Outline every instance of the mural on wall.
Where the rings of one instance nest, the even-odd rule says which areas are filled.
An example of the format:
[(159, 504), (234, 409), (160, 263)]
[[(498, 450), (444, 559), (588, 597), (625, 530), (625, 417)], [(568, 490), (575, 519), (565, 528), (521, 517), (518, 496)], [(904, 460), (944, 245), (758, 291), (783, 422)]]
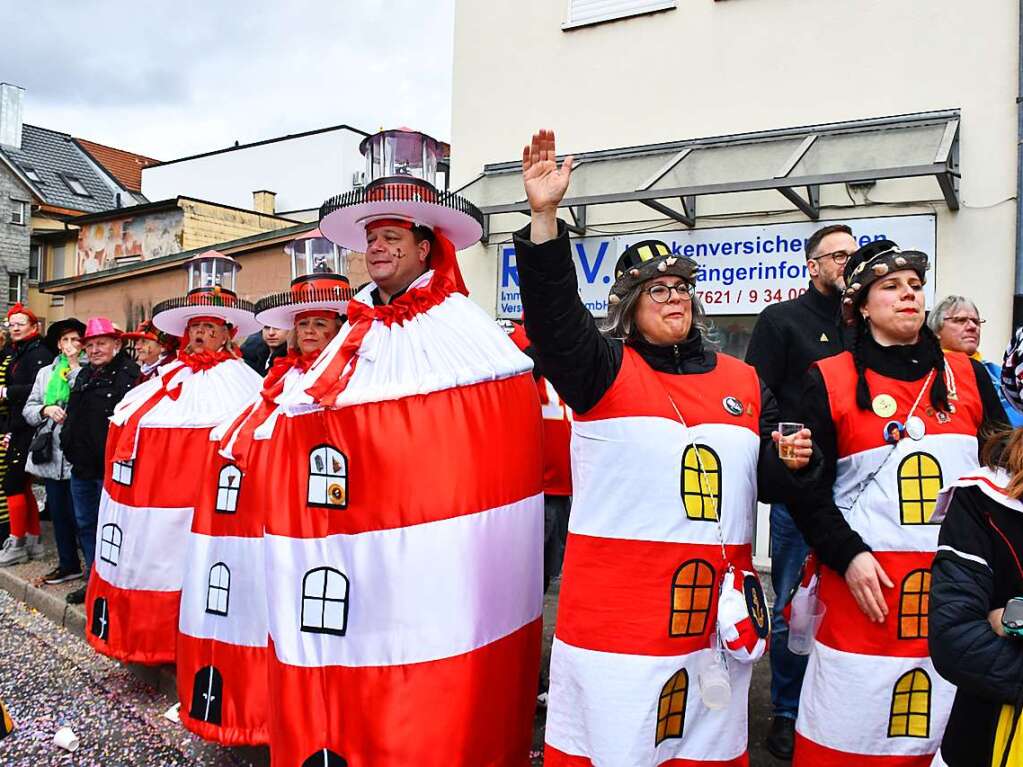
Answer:
[(116, 266), (120, 260), (129, 258), (147, 260), (181, 251), (183, 216), (181, 209), (167, 212), (154, 213), (133, 218), (129, 217), (83, 225), (79, 233), (77, 248), (77, 274), (88, 274)]

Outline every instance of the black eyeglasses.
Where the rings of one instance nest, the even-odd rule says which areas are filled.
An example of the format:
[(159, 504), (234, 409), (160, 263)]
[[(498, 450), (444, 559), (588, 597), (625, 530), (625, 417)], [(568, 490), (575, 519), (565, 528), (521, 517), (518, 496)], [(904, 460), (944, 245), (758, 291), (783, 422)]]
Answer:
[(693, 297), (695, 293), (695, 287), (684, 282), (671, 286), (659, 283), (647, 288), (643, 292), (647, 293), (654, 302), (659, 303), (667, 303), (670, 299), (673, 291), (677, 292), (681, 301), (690, 301)]
[(831, 253), (823, 254), (819, 256), (812, 257), (810, 260), (814, 260), (819, 261), (826, 258), (830, 258), (838, 265), (843, 265), (847, 263), (851, 254), (844, 251), (838, 251)]

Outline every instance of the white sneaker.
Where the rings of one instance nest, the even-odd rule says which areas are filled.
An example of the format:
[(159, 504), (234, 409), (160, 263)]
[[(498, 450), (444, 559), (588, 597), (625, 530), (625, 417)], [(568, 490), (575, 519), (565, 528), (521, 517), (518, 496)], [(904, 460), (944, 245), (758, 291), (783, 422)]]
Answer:
[(39, 535), (26, 535), (26, 547), (29, 559), (39, 559), (43, 557), (45, 550)]
[(26, 563), (29, 561), (29, 556), (25, 538), (16, 538), (10, 535), (0, 548), (0, 567), (3, 567)]

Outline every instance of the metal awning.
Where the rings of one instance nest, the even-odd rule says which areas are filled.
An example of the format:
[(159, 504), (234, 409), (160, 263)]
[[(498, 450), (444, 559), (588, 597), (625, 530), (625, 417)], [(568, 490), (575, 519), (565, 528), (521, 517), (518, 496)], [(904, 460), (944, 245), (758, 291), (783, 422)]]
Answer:
[[(930, 112), (588, 152), (577, 155), (569, 195), (560, 206), (569, 209), (576, 233), (585, 235), (587, 206), (639, 202), (691, 228), (696, 225), (698, 196), (776, 190), (812, 220), (819, 219), (821, 185), (850, 184), (934, 176), (950, 211), (959, 210), (959, 110)], [(484, 235), (489, 235), (491, 215), (529, 211), (521, 183), (521, 162), (487, 164), (480, 175), (457, 191), (479, 207), (485, 216)]]

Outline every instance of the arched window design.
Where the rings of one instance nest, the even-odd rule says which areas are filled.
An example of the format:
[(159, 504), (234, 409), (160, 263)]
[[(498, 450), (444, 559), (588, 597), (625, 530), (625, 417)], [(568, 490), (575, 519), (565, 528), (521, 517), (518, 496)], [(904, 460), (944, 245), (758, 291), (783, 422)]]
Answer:
[(931, 682), (926, 672), (918, 668), (903, 674), (897, 681), (893, 691), (888, 737), (908, 737), (929, 738), (929, 729), (931, 694)]
[(212, 666), (207, 666), (200, 669), (195, 675), (193, 683), (192, 700), (189, 715), (196, 720), (220, 725), (222, 718), (223, 679), (219, 671)]
[(720, 459), (714, 450), (705, 445), (690, 445), (683, 451), (681, 489), (686, 516), (691, 520), (716, 521), (721, 501), (721, 470)]
[(133, 460), (121, 462), (114, 462), (112, 466), (112, 480), (117, 483), (124, 485), (131, 485), (133, 477)]
[(683, 732), (689, 682), (689, 678), (687, 670), (683, 668), (678, 671), (663, 685), (659, 699), (655, 742), (655, 746), (660, 744), (663, 740), (682, 738)]
[(338, 570), (328, 567), (322, 567), (308, 571), (303, 579), (302, 592), (301, 631), (329, 634), (344, 636), (346, 632), (348, 612), (349, 579)]
[(346, 456), (334, 447), (327, 445), (320, 445), (313, 449), (309, 456), (309, 474), (307, 498), (308, 505), (343, 508), (347, 506), (348, 495), (347, 476), (348, 465)]
[(117, 566), (121, 546), (123, 537), (123, 531), (118, 525), (111, 523), (103, 525), (100, 532), (99, 547), (99, 558), (103, 561), (113, 566)]
[(228, 615), (230, 587), (230, 570), (222, 561), (213, 565), (209, 571), (206, 613), (224, 616)]
[(909, 573), (902, 582), (899, 603), (899, 639), (912, 639), (927, 638), (928, 631), (929, 594), (931, 579), (931, 575), (928, 569), (919, 569)]
[(702, 560), (689, 560), (681, 565), (674, 575), (671, 591), (671, 613), (669, 631), (670, 637), (702, 635), (706, 629), (714, 593), (715, 574), (714, 569), (709, 562)]
[(936, 458), (926, 453), (918, 452), (905, 457), (899, 466), (898, 474), (899, 497), (901, 524), (906, 525), (929, 524), (936, 505), (938, 494), (942, 486), (942, 472)]
[(324, 748), (311, 755), (302, 763), (301, 767), (348, 767), (347, 761), (339, 755), (328, 749)]
[(236, 513), (242, 473), (235, 464), (228, 464), (221, 469), (218, 476), (217, 497), (215, 511), (219, 513), (231, 514)]
[(92, 616), (90, 630), (93, 635), (102, 640), (107, 640), (109, 635), (109, 624), (108, 603), (105, 598), (100, 597), (95, 599), (93, 603)]

